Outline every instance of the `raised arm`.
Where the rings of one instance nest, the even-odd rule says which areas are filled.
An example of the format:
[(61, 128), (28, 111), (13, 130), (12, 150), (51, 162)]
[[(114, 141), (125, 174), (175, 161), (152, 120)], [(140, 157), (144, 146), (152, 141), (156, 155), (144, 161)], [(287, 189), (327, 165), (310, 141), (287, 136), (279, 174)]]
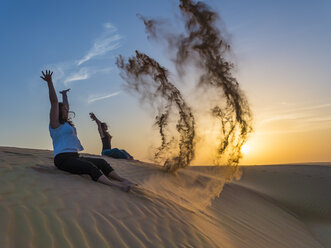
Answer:
[(103, 137), (104, 139), (105, 135), (103, 131), (101, 125), (101, 121), (94, 115), (95, 114), (91, 112), (90, 114), (90, 118), (97, 123), (98, 127), (98, 128), (99, 133), (102, 139)]
[(70, 88), (59, 92), (62, 96), (62, 100), (63, 104), (67, 106), (67, 107), (69, 111), (69, 104), (67, 94), (68, 91), (70, 91)]
[(59, 119), (58, 99), (54, 88), (52, 80), (52, 74), (54, 73), (49, 70), (47, 71), (46, 69), (45, 74), (42, 70), (42, 75), (44, 76), (41, 76), (42, 79), (47, 82), (48, 87), (49, 91), (49, 97), (51, 105), (50, 114), (50, 125), (52, 129), (54, 129), (60, 126)]

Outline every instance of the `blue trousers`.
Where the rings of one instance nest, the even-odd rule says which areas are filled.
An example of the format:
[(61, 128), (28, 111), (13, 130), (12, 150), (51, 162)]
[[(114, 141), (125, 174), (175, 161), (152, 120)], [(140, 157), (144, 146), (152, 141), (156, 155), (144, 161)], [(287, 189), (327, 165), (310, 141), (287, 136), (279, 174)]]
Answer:
[(114, 149), (106, 149), (102, 150), (102, 153), (100, 153), (104, 156), (107, 156), (119, 159), (133, 159), (133, 158), (129, 153), (122, 149), (123, 150), (121, 150), (117, 148), (112, 148)]

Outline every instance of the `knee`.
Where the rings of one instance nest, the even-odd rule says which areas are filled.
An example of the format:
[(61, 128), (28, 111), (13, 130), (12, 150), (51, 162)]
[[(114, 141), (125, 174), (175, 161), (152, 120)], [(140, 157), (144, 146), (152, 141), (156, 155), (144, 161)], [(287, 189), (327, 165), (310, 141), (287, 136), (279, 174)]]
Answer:
[(102, 159), (101, 159), (100, 163), (106, 166), (110, 166), (110, 165), (106, 160)]
[(92, 180), (95, 181), (96, 181), (100, 178), (99, 177), (103, 175), (102, 171), (96, 167), (95, 166), (91, 167), (91, 169), (89, 175), (90, 175)]

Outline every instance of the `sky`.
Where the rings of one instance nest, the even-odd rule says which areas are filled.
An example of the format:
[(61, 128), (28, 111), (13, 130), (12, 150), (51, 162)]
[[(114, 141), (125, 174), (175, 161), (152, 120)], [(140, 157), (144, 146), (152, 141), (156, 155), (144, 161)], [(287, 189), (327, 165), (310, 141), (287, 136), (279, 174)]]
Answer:
[[(162, 44), (148, 39), (142, 22), (137, 15), (168, 20), (180, 31), (183, 27), (177, 1), (146, 0), (68, 1), (16, 1), (2, 0), (0, 10), (0, 80), (1, 84), (0, 99), (0, 146), (10, 146), (53, 150), (48, 128), (50, 107), (47, 86), (40, 78), (41, 70), (49, 69), (53, 71), (54, 86), (57, 91), (70, 88), (69, 97), (70, 107), (75, 113), (74, 121), (81, 142), (87, 153), (100, 154), (102, 148), (96, 125), (90, 119), (88, 113), (93, 112), (103, 121), (108, 123), (113, 139), (113, 147), (125, 149), (138, 160), (152, 160), (154, 150), (160, 143), (157, 129), (153, 126), (155, 110), (146, 103), (142, 103), (137, 95), (128, 92), (115, 64), (116, 57), (122, 55), (127, 58), (134, 55), (136, 49), (154, 58), (171, 71), (175, 80), (176, 76), (169, 54)], [(254, 130), (245, 146), (246, 150), (240, 164), (245, 165), (331, 161), (331, 48), (331, 2), (322, 0), (316, 1), (209, 0), (204, 2), (219, 14), (229, 34), (232, 49), (231, 60), (236, 66), (234, 73), (251, 106)], [(198, 113), (199, 142), (196, 157), (192, 164), (212, 164), (214, 160), (213, 143), (217, 136), (217, 124), (207, 116), (208, 110)], [(187, 82), (174, 82), (194, 108), (202, 102), (201, 94), (194, 90), (195, 80), (194, 73), (187, 78)]]

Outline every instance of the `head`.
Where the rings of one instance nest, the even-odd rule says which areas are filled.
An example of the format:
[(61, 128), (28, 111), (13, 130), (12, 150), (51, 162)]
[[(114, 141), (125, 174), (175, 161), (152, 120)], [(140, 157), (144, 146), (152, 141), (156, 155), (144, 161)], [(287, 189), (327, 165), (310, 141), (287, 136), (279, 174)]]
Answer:
[(101, 127), (103, 131), (107, 131), (108, 129), (108, 128), (107, 124), (103, 122), (102, 124), (101, 122)]
[(63, 123), (67, 122), (71, 125), (73, 126), (73, 125), (69, 119), (69, 110), (67, 106), (61, 102), (59, 102), (59, 121), (61, 124), (65, 124)]

